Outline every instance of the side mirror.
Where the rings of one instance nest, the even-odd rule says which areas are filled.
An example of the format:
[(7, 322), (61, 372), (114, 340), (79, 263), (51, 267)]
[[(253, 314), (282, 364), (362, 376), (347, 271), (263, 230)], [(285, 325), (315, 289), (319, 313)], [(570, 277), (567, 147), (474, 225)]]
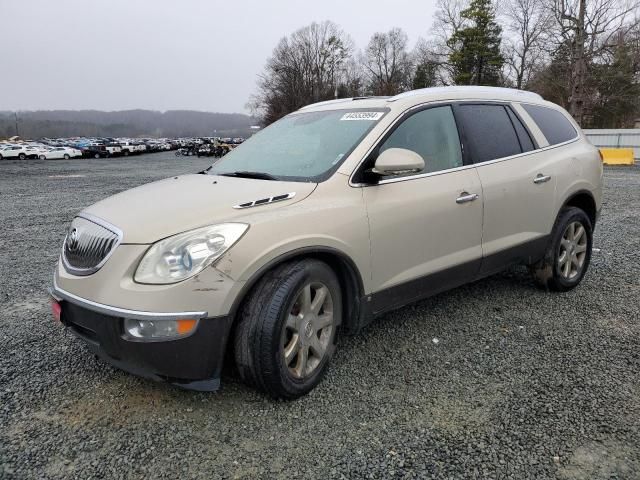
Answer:
[(371, 171), (376, 174), (382, 176), (394, 175), (419, 172), (423, 170), (425, 166), (424, 159), (417, 153), (408, 149), (398, 148), (389, 148), (381, 153), (376, 160), (374, 167)]

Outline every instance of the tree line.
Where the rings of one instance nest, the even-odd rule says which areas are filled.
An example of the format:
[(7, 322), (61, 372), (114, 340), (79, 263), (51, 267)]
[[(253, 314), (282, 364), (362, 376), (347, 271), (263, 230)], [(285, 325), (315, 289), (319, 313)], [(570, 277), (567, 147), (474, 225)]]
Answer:
[(109, 112), (90, 110), (71, 111), (67, 110), (53, 110), (49, 111), (7, 112), (0, 111), (0, 138), (9, 138), (18, 134), (24, 138), (37, 138), (48, 137), (52, 138), (77, 136), (98, 137), (185, 137), (198, 136), (245, 137), (251, 134), (250, 126), (255, 123), (255, 119), (243, 114), (214, 113), (185, 110), (176, 110), (163, 112), (146, 110), (113, 111)]
[(312, 23), (281, 39), (274, 50), (257, 82), (257, 89), (247, 105), (265, 125), (307, 104), (330, 99), (373, 95), (387, 96), (418, 88), (453, 85), (481, 85), (509, 87), (533, 91), (566, 108), (583, 128), (631, 128), (640, 116), (640, 2), (636, 0), (502, 0), (499, 4), (492, 0), (438, 0), (436, 15), (428, 36), (420, 38), (411, 50), (407, 34), (400, 28), (374, 33), (365, 47), (359, 51), (350, 36), (333, 22)]

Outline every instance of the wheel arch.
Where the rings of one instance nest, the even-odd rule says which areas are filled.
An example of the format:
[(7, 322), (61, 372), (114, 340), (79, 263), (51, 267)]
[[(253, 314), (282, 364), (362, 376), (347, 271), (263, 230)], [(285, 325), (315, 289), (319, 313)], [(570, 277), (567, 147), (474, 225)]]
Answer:
[(342, 328), (350, 332), (357, 331), (360, 323), (361, 310), (361, 300), (364, 295), (364, 286), (361, 274), (354, 261), (346, 254), (334, 248), (322, 246), (298, 248), (281, 255), (268, 262), (255, 272), (245, 284), (233, 303), (229, 314), (235, 324), (238, 311), (253, 288), (266, 273), (278, 267), (284, 263), (296, 260), (313, 259), (322, 261), (330, 266), (338, 278), (343, 295), (343, 319)]
[(562, 206), (562, 208), (569, 207), (578, 207), (586, 213), (590, 220), (593, 228), (595, 228), (597, 217), (597, 210), (595, 198), (592, 193), (587, 190), (580, 190), (570, 195), (565, 201)]

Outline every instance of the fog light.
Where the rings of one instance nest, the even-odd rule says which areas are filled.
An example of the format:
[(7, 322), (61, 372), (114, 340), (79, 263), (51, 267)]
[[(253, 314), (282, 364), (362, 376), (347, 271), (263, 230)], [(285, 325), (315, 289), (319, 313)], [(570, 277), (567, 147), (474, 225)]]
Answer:
[(142, 341), (149, 340), (166, 340), (185, 336), (193, 332), (197, 325), (197, 320), (193, 319), (163, 320), (161, 319), (155, 320), (124, 319), (124, 326), (125, 333), (129, 338)]

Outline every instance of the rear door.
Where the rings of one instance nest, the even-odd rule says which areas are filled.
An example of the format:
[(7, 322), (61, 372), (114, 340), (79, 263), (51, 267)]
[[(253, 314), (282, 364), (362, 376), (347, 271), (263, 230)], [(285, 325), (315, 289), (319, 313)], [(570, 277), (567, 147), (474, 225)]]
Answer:
[(377, 184), (363, 188), (363, 195), (369, 219), (372, 278), (375, 293), (372, 297), (372, 311), (378, 313), (474, 279), (479, 270), (481, 258), (482, 205), (480, 180), (473, 165), (464, 165), (460, 139), (451, 105), (440, 105), (422, 109), (409, 115), (391, 132), (368, 161), (375, 161), (375, 156), (388, 148), (405, 148), (420, 154), (425, 161), (425, 170), (416, 174), (384, 178)]
[(476, 166), (482, 185), (484, 207), (481, 275), (487, 275), (499, 270), (512, 263), (535, 260), (544, 250), (546, 239), (553, 225), (557, 174), (557, 166), (554, 158), (537, 151), (533, 138), (519, 117), (509, 104), (495, 103), (464, 103), (456, 105), (456, 115), (464, 126), (464, 138), (473, 162)]

